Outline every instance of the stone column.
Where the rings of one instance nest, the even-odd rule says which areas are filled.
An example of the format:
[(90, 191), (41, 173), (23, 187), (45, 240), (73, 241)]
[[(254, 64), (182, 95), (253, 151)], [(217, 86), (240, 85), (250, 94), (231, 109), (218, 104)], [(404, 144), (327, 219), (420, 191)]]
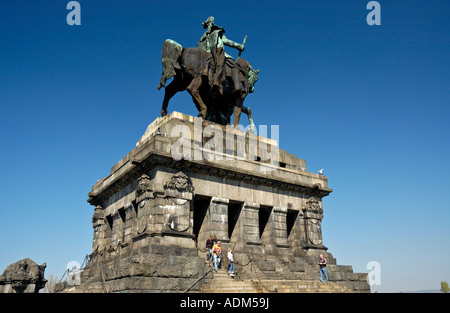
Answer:
[(234, 230), (233, 235), (231, 239), (231, 243), (234, 247), (234, 251), (237, 253), (261, 254), (262, 252), (260, 235), (259, 220), (259, 211), (260, 205), (256, 203), (245, 202), (243, 206)]
[(273, 239), (275, 244), (277, 248), (285, 249), (289, 248), (287, 237), (287, 208), (274, 207), (272, 213), (273, 217), (272, 219), (273, 223), (274, 235)]
[(136, 213), (135, 204), (131, 203), (130, 203), (125, 206), (123, 210), (125, 218), (123, 236), (123, 243), (126, 244), (130, 244), (132, 240), (134, 221), (135, 223)]
[(288, 238), (288, 242), (291, 248), (291, 250), (295, 256), (299, 256), (303, 255), (303, 251), (302, 247), (305, 241), (304, 220), (304, 215), (303, 211), (299, 211), (294, 221)]
[(117, 250), (122, 241), (123, 229), (123, 223), (121, 219), (118, 211), (117, 211), (111, 216), (112, 220), (112, 227), (111, 234), (112, 232), (111, 239), (111, 248), (112, 252)]
[(199, 247), (203, 248), (205, 243), (209, 236), (213, 236), (224, 243), (228, 243), (230, 239), (228, 235), (228, 209), (229, 199), (226, 198), (212, 197), (201, 226), (198, 237), (198, 241)]
[(211, 203), (208, 209), (207, 215), (209, 218), (209, 225), (210, 231), (216, 235), (217, 239), (225, 243), (229, 242), (230, 238), (228, 236), (228, 209), (229, 199), (223, 198), (214, 197), (211, 199)]
[(107, 240), (105, 236), (106, 229), (107, 225), (106, 224), (106, 220), (102, 206), (98, 205), (94, 210), (94, 214), (92, 218), (93, 227), (94, 229), (93, 244), (92, 249), (93, 247), (93, 252), (97, 252), (103, 250), (107, 245)]
[(289, 246), (287, 238), (287, 226), (286, 222), (287, 208), (273, 207), (269, 219), (262, 235), (261, 240), (264, 246), (265, 253), (272, 254), (287, 253)]

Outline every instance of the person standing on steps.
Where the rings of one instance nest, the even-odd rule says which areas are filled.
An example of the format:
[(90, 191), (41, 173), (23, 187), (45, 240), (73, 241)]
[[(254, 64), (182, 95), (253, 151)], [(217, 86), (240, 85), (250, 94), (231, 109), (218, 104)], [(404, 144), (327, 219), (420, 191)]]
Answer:
[(214, 264), (214, 268), (215, 272), (217, 272), (221, 262), (222, 256), (222, 254), (221, 241), (218, 241), (213, 247)]
[(210, 264), (213, 260), (213, 245), (214, 247), (213, 237), (211, 234), (209, 238), (206, 242), (206, 250), (208, 251), (207, 258)]
[(323, 282), (323, 274), (325, 277), (325, 282), (328, 282), (327, 270), (326, 265), (327, 267), (327, 260), (322, 256), (324, 255), (320, 254), (319, 265), (320, 269), (319, 270), (320, 275), (319, 278), (320, 282)]
[(230, 249), (229, 247), (227, 257), (229, 265), (228, 270), (228, 274), (232, 277), (234, 277), (235, 276), (234, 271), (235, 271), (234, 258), (231, 247)]

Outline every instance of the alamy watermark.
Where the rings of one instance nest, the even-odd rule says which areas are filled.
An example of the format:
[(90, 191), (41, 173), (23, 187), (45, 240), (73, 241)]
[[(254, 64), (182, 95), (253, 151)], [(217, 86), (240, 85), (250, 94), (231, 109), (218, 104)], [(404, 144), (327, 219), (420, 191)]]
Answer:
[(67, 275), (66, 282), (71, 286), (76, 286), (81, 284), (81, 276), (82, 270), (79, 262), (75, 261), (69, 261), (71, 262), (67, 263), (66, 270)]
[(371, 26), (376, 25), (378, 26), (381, 25), (381, 6), (379, 2), (377, 1), (371, 1), (367, 4), (366, 8), (367, 10), (371, 10), (368, 14), (366, 18), (367, 24)]
[[(77, 25), (77, 26), (81, 25), (81, 4), (77, 1), (71, 1), (66, 4), (66, 9), (71, 11), (67, 14), (66, 21), (69, 26)], [(371, 11), (367, 15), (366, 20), (368, 25), (372, 26), (377, 24), (377, 26), (381, 25), (381, 4), (377, 1), (371, 1), (366, 4), (366, 9)]]
[(67, 3), (66, 9), (71, 11), (67, 14), (66, 21), (69, 26), (80, 25), (81, 25), (81, 6), (79, 2), (77, 1), (71, 1)]
[(243, 126), (235, 127), (231, 125), (227, 125), (224, 131), (222, 126), (211, 124), (203, 128), (202, 123), (203, 119), (197, 116), (194, 120), (193, 134), (187, 125), (180, 124), (173, 127), (170, 136), (173, 138), (178, 138), (171, 147), (171, 156), (175, 161), (186, 160), (202, 161), (243, 160), (259, 161), (259, 167), (262, 172), (269, 172), (275, 170), (279, 165), (279, 125), (270, 125), (270, 140), (268, 137), (268, 125), (260, 125), (258, 128), (259, 137), (254, 133), (248, 131), (250, 127), (244, 128)]
[(379, 262), (375, 261), (371, 261), (367, 263), (366, 268), (366, 269), (371, 270), (369, 271), (367, 279), (370, 286), (377, 285), (377, 286), (381, 285), (381, 266)]

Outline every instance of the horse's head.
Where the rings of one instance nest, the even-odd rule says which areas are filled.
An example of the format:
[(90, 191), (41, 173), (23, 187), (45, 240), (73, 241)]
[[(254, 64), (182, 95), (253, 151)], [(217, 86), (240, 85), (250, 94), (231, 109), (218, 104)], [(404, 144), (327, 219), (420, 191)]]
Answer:
[(248, 74), (249, 75), (248, 79), (249, 85), (249, 93), (252, 93), (254, 90), (254, 86), (258, 80), (258, 72), (259, 74), (260, 70), (254, 70), (250, 67)]

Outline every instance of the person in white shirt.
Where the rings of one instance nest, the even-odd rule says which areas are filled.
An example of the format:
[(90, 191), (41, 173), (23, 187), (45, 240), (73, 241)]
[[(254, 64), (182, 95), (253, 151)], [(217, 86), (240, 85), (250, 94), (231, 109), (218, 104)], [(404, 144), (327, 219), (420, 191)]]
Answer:
[(234, 276), (235, 275), (234, 273), (235, 269), (234, 262), (234, 257), (232, 253), (232, 249), (230, 248), (229, 247), (227, 257), (229, 265), (228, 269), (228, 273), (230, 276)]

